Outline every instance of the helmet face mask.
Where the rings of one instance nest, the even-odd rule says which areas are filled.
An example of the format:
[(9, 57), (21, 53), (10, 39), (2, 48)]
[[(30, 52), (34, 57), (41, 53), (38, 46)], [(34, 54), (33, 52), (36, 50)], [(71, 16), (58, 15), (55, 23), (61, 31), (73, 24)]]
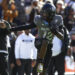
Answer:
[(48, 19), (48, 15), (44, 10), (43, 12), (42, 10), (41, 15), (44, 20), (47, 20)]
[(42, 7), (41, 12), (41, 16), (44, 18), (42, 19), (48, 20), (46, 21), (52, 20), (55, 15), (56, 10), (55, 6), (51, 5), (53, 4), (47, 3)]

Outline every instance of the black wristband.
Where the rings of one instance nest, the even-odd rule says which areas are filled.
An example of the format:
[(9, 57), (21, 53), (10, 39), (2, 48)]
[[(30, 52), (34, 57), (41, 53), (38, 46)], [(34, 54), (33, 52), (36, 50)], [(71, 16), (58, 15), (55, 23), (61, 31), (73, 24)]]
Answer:
[(45, 60), (39, 58), (37, 59), (38, 63), (43, 63), (44, 61)]

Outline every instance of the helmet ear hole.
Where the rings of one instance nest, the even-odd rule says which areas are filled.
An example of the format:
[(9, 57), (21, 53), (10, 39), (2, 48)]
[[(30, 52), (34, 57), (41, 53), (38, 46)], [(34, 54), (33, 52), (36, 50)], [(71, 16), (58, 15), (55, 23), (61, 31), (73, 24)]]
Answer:
[(52, 20), (55, 15), (56, 11), (56, 9), (54, 5), (50, 3), (46, 3), (46, 5), (45, 3), (41, 10), (40, 14), (42, 15), (40, 16), (44, 16), (45, 13), (46, 16), (44, 17), (46, 17), (51, 20), (51, 18)]

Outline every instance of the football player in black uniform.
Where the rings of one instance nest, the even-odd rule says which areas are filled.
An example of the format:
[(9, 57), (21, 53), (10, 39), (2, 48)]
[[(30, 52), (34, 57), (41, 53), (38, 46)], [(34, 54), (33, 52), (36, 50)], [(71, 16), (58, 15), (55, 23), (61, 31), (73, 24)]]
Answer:
[(30, 29), (36, 27), (38, 27), (38, 34), (40, 39), (43, 39), (39, 41), (43, 41), (42, 42), (39, 54), (38, 57), (39, 55), (39, 62), (43, 62), (44, 64), (44, 70), (42, 74), (43, 75), (45, 75), (45, 73), (44, 73), (48, 67), (49, 62), (51, 55), (52, 51), (51, 53), (52, 41), (55, 34), (59, 39), (63, 40), (64, 38), (64, 29), (63, 31), (64, 25), (63, 27), (64, 23), (63, 25), (63, 20), (62, 16), (58, 15), (56, 15), (56, 9), (54, 5), (50, 3), (45, 3), (47, 4), (44, 4), (41, 10), (40, 15), (36, 15), (34, 19), (34, 22), (30, 24), (17, 27), (10, 29), (12, 31), (23, 30)]
[(8, 54), (7, 47), (8, 49), (7, 44), (7, 36), (10, 32), (9, 28), (10, 30), (9, 26), (10, 28), (10, 26), (8, 22), (4, 20), (0, 20), (0, 75), (8, 75), (7, 70), (7, 62), (6, 58)]

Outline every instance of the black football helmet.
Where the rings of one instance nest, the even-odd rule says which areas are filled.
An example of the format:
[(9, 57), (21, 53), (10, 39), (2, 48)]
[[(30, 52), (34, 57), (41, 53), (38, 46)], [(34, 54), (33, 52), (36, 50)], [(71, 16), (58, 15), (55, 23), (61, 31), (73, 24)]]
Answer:
[(67, 6), (64, 11), (65, 16), (67, 17), (72, 13), (70, 12), (74, 12), (73, 8), (71, 6)]
[(56, 7), (52, 4), (51, 3), (48, 3), (44, 4), (41, 10), (40, 15), (44, 18), (42, 19), (48, 20), (46, 21), (52, 20), (55, 15), (56, 11)]

